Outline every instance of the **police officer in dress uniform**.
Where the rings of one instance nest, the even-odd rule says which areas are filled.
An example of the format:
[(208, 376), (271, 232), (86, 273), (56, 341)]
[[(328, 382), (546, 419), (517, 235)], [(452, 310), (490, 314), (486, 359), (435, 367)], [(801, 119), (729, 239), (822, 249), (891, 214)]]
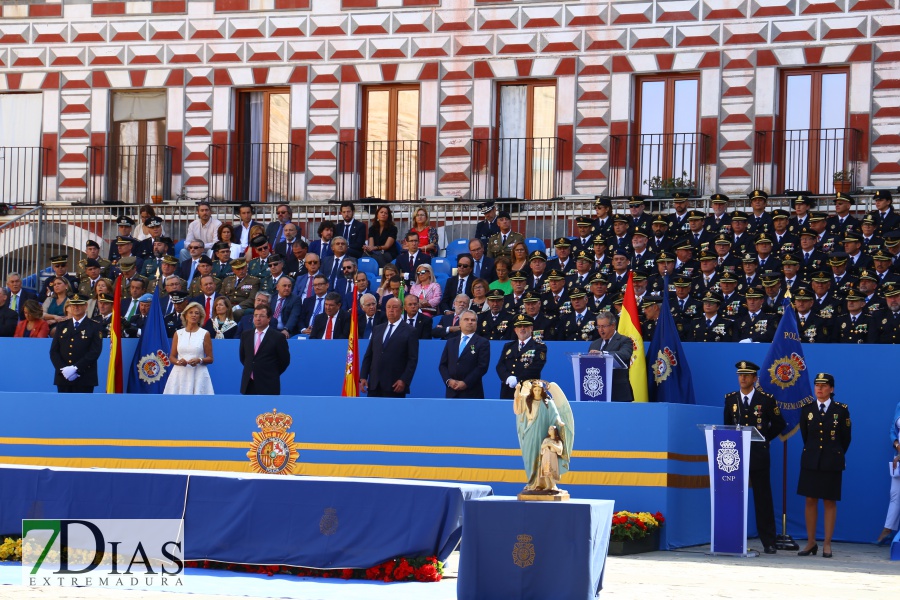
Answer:
[(876, 343), (878, 335), (878, 321), (873, 317), (865, 313), (865, 297), (856, 289), (850, 289), (846, 296), (847, 312), (832, 318), (832, 341), (836, 343), (849, 343), (853, 344)]
[(734, 326), (734, 341), (739, 342), (743, 341), (772, 343), (780, 320), (780, 315), (766, 313), (762, 310), (765, 294), (761, 287), (755, 287), (749, 289), (746, 295), (746, 306), (741, 308), (736, 316)]
[(524, 296), (523, 303), (525, 316), (529, 318), (533, 323), (533, 330), (532, 334), (535, 341), (543, 343), (547, 341), (556, 339), (556, 332), (557, 318), (544, 314), (541, 310), (541, 297), (533, 291), (527, 291)]
[(647, 294), (644, 299), (641, 306), (642, 314), (641, 328), (642, 334), (642, 339), (647, 342), (652, 341), (656, 329), (658, 324), (658, 319), (660, 315), (660, 298)]
[(524, 315), (519, 315), (513, 324), (516, 338), (504, 345), (496, 369), (501, 381), (500, 392), (500, 399), (512, 399), (518, 382), (530, 379), (539, 379), (547, 358), (547, 346), (543, 343), (537, 342), (533, 337), (533, 322)]
[(570, 313), (560, 316), (556, 340), (561, 341), (593, 341), (596, 337), (595, 314), (588, 309), (587, 295), (583, 288), (575, 287), (568, 292), (572, 309)]
[(514, 319), (513, 315), (504, 311), (503, 306), (505, 296), (501, 289), (493, 289), (486, 295), (489, 306), (489, 310), (479, 314), (478, 326), (477, 334), (489, 340), (508, 340), (512, 334), (512, 323)]
[(728, 425), (754, 426), (767, 441), (751, 443), (749, 477), (753, 492), (755, 513), (758, 533), (766, 554), (776, 554), (776, 528), (770, 478), (770, 466), (769, 443), (785, 429), (786, 423), (773, 396), (755, 387), (758, 376), (759, 366), (749, 361), (740, 361), (736, 365), (740, 390), (725, 395), (724, 415), (723, 422)]
[(702, 342), (714, 342), (733, 341), (733, 320), (717, 315), (721, 301), (721, 297), (716, 291), (706, 291), (702, 299), (703, 312), (691, 322), (690, 341)]
[(890, 282), (881, 289), (885, 299), (886, 309), (879, 315), (880, 321), (881, 319), (878, 342), (884, 344), (895, 344), (900, 342), (900, 284)]
[(85, 316), (87, 299), (75, 293), (68, 301), (71, 318), (58, 324), (50, 348), (50, 359), (56, 371), (54, 381), (59, 393), (93, 393), (94, 387), (98, 386), (97, 364), (102, 348), (102, 335), (100, 325)]
[(794, 305), (799, 335), (804, 343), (828, 343), (830, 339), (830, 319), (823, 318), (812, 308), (816, 296), (805, 286), (798, 289), (793, 296)]
[(494, 201), (488, 201), (478, 205), (477, 208), (483, 217), (476, 226), (475, 237), (481, 240), (482, 244), (486, 246), (489, 238), (495, 234), (500, 232), (500, 229), (496, 222), (496, 209)]
[(804, 446), (801, 456), (797, 494), (805, 497), (805, 515), (808, 538), (806, 546), (797, 554), (801, 556), (815, 555), (818, 550), (816, 535), (818, 516), (818, 500), (822, 498), (824, 506), (824, 530), (823, 557), (832, 558), (831, 542), (836, 520), (836, 503), (841, 499), (842, 473), (846, 466), (845, 457), (851, 441), (851, 421), (848, 406), (834, 400), (834, 376), (827, 373), (818, 373), (814, 380), (816, 401), (802, 406), (799, 424)]

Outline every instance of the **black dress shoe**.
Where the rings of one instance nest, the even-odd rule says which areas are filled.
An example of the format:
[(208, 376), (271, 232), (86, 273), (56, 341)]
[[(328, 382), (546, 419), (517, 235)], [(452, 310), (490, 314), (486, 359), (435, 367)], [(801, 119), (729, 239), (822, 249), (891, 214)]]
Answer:
[(767, 554), (776, 554), (777, 550), (775, 546), (773, 545), (771, 546), (765, 546), (764, 549), (764, 553)]
[(814, 543), (814, 546), (808, 550), (802, 550), (798, 552), (798, 556), (809, 556), (810, 554), (815, 555), (817, 554), (818, 550), (818, 545)]

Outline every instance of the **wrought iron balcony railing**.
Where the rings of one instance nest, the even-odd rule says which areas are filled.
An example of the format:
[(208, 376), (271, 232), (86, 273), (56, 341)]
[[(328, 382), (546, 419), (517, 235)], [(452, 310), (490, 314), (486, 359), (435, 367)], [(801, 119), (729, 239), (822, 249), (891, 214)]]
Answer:
[(563, 194), (561, 165), (565, 149), (565, 139), (557, 137), (526, 138), (493, 138), (473, 140), (470, 192), (470, 199), (501, 198), (515, 198), (531, 200), (546, 200)]
[(159, 199), (171, 198), (172, 162), (173, 147), (164, 145), (132, 145), (130, 146), (92, 146), (88, 148), (88, 201), (92, 203), (100, 203), (108, 201), (136, 204), (149, 203), (155, 197)]
[(296, 144), (284, 143), (234, 143), (232, 144), (210, 144), (209, 149), (209, 163), (210, 167), (209, 196), (217, 201), (230, 202), (288, 202), (294, 199), (293, 161), (302, 155), (303, 149)]
[(686, 133), (633, 134), (610, 137), (609, 194), (615, 196), (625, 196), (637, 193), (667, 199), (678, 190), (696, 196), (705, 194), (709, 137), (701, 132)]
[(41, 203), (46, 197), (46, 183), (44, 170), (48, 166), (49, 154), (49, 149), (42, 147), (0, 147), (0, 203), (14, 205), (31, 205)]
[(766, 190), (773, 194), (791, 190), (805, 190), (815, 194), (829, 195), (839, 191), (846, 192), (861, 185), (859, 181), (859, 150), (861, 131), (851, 128), (824, 128), (763, 131), (755, 132), (753, 187)]
[(422, 163), (427, 143), (421, 140), (369, 140), (365, 141), (339, 142), (338, 147), (337, 163), (338, 167), (337, 198), (343, 200), (351, 200), (362, 197), (372, 197), (387, 201), (417, 201), (424, 186), (424, 175), (422, 171)]

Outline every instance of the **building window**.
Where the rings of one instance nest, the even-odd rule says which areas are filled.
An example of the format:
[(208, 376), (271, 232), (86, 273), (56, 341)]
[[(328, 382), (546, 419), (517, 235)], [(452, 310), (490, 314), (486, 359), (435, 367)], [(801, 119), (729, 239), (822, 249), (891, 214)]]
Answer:
[(645, 194), (654, 192), (669, 197), (674, 189), (697, 194), (700, 168), (699, 151), (702, 146), (698, 131), (699, 81), (696, 75), (667, 75), (647, 77), (638, 80), (635, 122), (636, 135), (631, 141), (634, 147), (638, 174), (634, 191)]
[(560, 185), (560, 163), (562, 143), (556, 134), (557, 92), (555, 82), (537, 81), (529, 82), (502, 83), (498, 87), (498, 101), (494, 133), (490, 138), (474, 140), (473, 157), (473, 183), (472, 198), (491, 197), (525, 199), (548, 199), (557, 195)]
[(835, 173), (855, 171), (855, 156), (858, 137), (847, 127), (848, 111), (848, 72), (841, 68), (782, 72), (782, 87), (780, 121), (781, 128), (771, 133), (775, 165), (775, 188), (785, 190), (805, 190), (815, 193), (829, 194), (834, 192)]
[(12, 204), (35, 204), (43, 199), (44, 186), (41, 180), (49, 153), (47, 149), (41, 147), (42, 135), (42, 93), (16, 93), (14, 94), (0, 94), (0, 202)]
[[(160, 199), (170, 197), (171, 169), (171, 148), (165, 145), (166, 131), (166, 91), (150, 92), (114, 92), (111, 97), (111, 114), (109, 146), (91, 146), (90, 151), (90, 194), (93, 200), (108, 200), (129, 203), (146, 203), (155, 197)], [(104, 181), (104, 170), (107, 175)]]
[(217, 200), (232, 202), (283, 202), (292, 199), (292, 182), (291, 172), (292, 157), (304, 149), (290, 143), (290, 97), (288, 89), (237, 90), (235, 100), (235, 125), (234, 136), (230, 143), (210, 145), (210, 196)]
[(383, 200), (418, 200), (420, 181), (420, 161), (423, 143), (419, 138), (420, 92), (417, 86), (373, 86), (364, 88), (363, 101), (363, 129), (360, 143), (343, 145), (341, 152), (349, 152), (361, 166), (360, 196), (379, 198)]

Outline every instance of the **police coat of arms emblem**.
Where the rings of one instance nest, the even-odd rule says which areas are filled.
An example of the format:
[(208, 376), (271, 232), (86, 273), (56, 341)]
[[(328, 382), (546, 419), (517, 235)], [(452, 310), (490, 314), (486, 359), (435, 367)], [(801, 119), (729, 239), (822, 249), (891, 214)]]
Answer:
[(288, 475), (293, 474), (297, 467), (296, 462), (299, 457), (296, 444), (294, 440), (296, 434), (286, 432), (292, 426), (292, 416), (285, 414), (278, 414), (275, 408), (271, 413), (264, 413), (258, 416), (256, 422), (262, 432), (253, 432), (253, 440), (247, 453), (251, 467), (256, 473), (262, 473)]
[(522, 568), (526, 568), (534, 564), (535, 552), (534, 546), (531, 542), (532, 536), (525, 534), (518, 535), (512, 553), (514, 564)]
[(718, 468), (726, 473), (731, 473), (739, 469), (741, 461), (739, 453), (736, 448), (736, 442), (729, 440), (723, 440), (720, 444), (716, 457)]
[(600, 376), (600, 369), (594, 367), (590, 367), (585, 370), (585, 376), (583, 382), (583, 393), (589, 397), (594, 398), (601, 395), (604, 389), (604, 383)]
[(783, 390), (794, 385), (800, 377), (802, 372), (806, 369), (805, 361), (798, 353), (793, 353), (788, 357), (784, 357), (774, 360), (768, 371), (772, 382)]
[(673, 367), (677, 365), (678, 363), (675, 353), (668, 347), (658, 350), (657, 358), (653, 366), (654, 381), (658, 385), (667, 379), (672, 373)]

